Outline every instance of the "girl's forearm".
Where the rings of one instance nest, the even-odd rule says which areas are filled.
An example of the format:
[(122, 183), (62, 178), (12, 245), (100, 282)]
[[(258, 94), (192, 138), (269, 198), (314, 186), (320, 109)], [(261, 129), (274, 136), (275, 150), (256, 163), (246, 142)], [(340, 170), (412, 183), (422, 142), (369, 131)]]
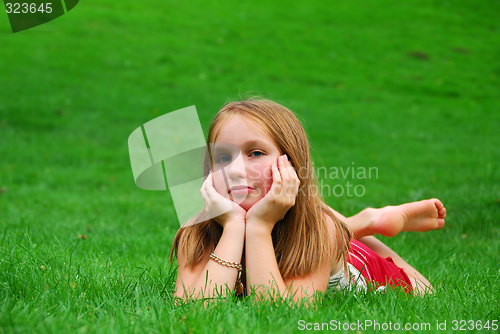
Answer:
[[(186, 299), (191, 298), (197, 299), (214, 297), (220, 295), (225, 297), (228, 292), (233, 290), (238, 276), (238, 269), (224, 266), (209, 259), (204, 268), (192, 286), (186, 287), (179, 289), (184, 291), (177, 291), (177, 295)], [(244, 242), (245, 228), (245, 224), (243, 220), (242, 222), (229, 222), (226, 224), (219, 242), (213, 253), (220, 258), (230, 262), (240, 263), (241, 261)]]
[(288, 294), (286, 286), (279, 270), (275, 255), (271, 234), (268, 230), (261, 228), (257, 225), (247, 222), (246, 226), (245, 241), (245, 261), (247, 273), (247, 290), (249, 294), (253, 288), (259, 297), (268, 298), (277, 294), (285, 298)]

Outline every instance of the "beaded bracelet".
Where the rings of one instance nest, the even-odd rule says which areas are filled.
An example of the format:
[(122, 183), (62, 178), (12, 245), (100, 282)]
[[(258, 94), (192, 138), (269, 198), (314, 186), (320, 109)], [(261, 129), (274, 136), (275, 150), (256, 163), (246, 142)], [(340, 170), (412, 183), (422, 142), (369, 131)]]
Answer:
[(220, 264), (220, 265), (228, 267), (237, 269), (240, 273), (242, 270), (242, 265), (239, 263), (227, 261), (216, 256), (215, 254), (211, 253), (210, 255), (210, 259)]
[(243, 269), (241, 264), (239, 263), (227, 261), (222, 259), (215, 255), (215, 254), (211, 253), (210, 255), (210, 259), (218, 263), (223, 266), (234, 268), (238, 270), (238, 276), (235, 285), (236, 292), (237, 296), (242, 294), (244, 290), (244, 286), (242, 282), (241, 281), (241, 274)]

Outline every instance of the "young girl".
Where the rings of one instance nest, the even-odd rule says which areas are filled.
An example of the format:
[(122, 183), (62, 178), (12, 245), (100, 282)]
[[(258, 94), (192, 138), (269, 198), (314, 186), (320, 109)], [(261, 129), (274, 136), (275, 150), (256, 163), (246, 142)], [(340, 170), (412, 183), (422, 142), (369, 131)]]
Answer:
[[(205, 165), (206, 179), (200, 191), (206, 205), (205, 210), (178, 231), (172, 247), (171, 260), (175, 254), (179, 264), (175, 295), (184, 299), (210, 297), (231, 292), (235, 286), (246, 287), (247, 294), (254, 290), (259, 297), (267, 298), (276, 294), (296, 300), (309, 297), (319, 291), (324, 292), (328, 286), (345, 287), (352, 283), (365, 287), (368, 280), (377, 286), (400, 286), (407, 290), (427, 291), (432, 287), (425, 278), (390, 249), (371, 235), (378, 234), (393, 236), (402, 231), (425, 231), (442, 228), (446, 211), (440, 200), (434, 199), (379, 209), (366, 209), (352, 218), (344, 217), (326, 205), (318, 192), (317, 180), (314, 174), (307, 137), (302, 126), (294, 114), (284, 106), (268, 100), (251, 99), (227, 104), (217, 113), (211, 124), (207, 138), (208, 154)], [(204, 220), (205, 214), (217, 218)]]

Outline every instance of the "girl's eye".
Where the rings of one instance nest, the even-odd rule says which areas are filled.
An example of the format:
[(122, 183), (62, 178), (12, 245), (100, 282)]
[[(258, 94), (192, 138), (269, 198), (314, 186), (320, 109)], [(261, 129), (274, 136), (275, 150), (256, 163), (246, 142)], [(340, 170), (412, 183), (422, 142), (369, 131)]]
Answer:
[(222, 155), (217, 158), (217, 162), (220, 163), (226, 163), (231, 161), (231, 157), (227, 155)]
[(263, 155), (263, 153), (259, 151), (255, 151), (250, 154), (254, 156), (254, 157), (258, 157)]

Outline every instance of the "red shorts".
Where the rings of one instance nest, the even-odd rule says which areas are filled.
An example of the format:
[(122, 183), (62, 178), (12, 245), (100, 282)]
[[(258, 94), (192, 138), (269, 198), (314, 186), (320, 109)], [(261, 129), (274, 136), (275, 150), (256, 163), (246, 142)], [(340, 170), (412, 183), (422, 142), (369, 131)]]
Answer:
[(370, 281), (377, 286), (385, 286), (389, 285), (395, 287), (402, 287), (408, 295), (412, 290), (411, 282), (404, 270), (395, 265), (391, 257), (383, 258), (368, 247), (359, 241), (352, 239), (347, 260), (347, 262), (353, 265), (367, 281)]

